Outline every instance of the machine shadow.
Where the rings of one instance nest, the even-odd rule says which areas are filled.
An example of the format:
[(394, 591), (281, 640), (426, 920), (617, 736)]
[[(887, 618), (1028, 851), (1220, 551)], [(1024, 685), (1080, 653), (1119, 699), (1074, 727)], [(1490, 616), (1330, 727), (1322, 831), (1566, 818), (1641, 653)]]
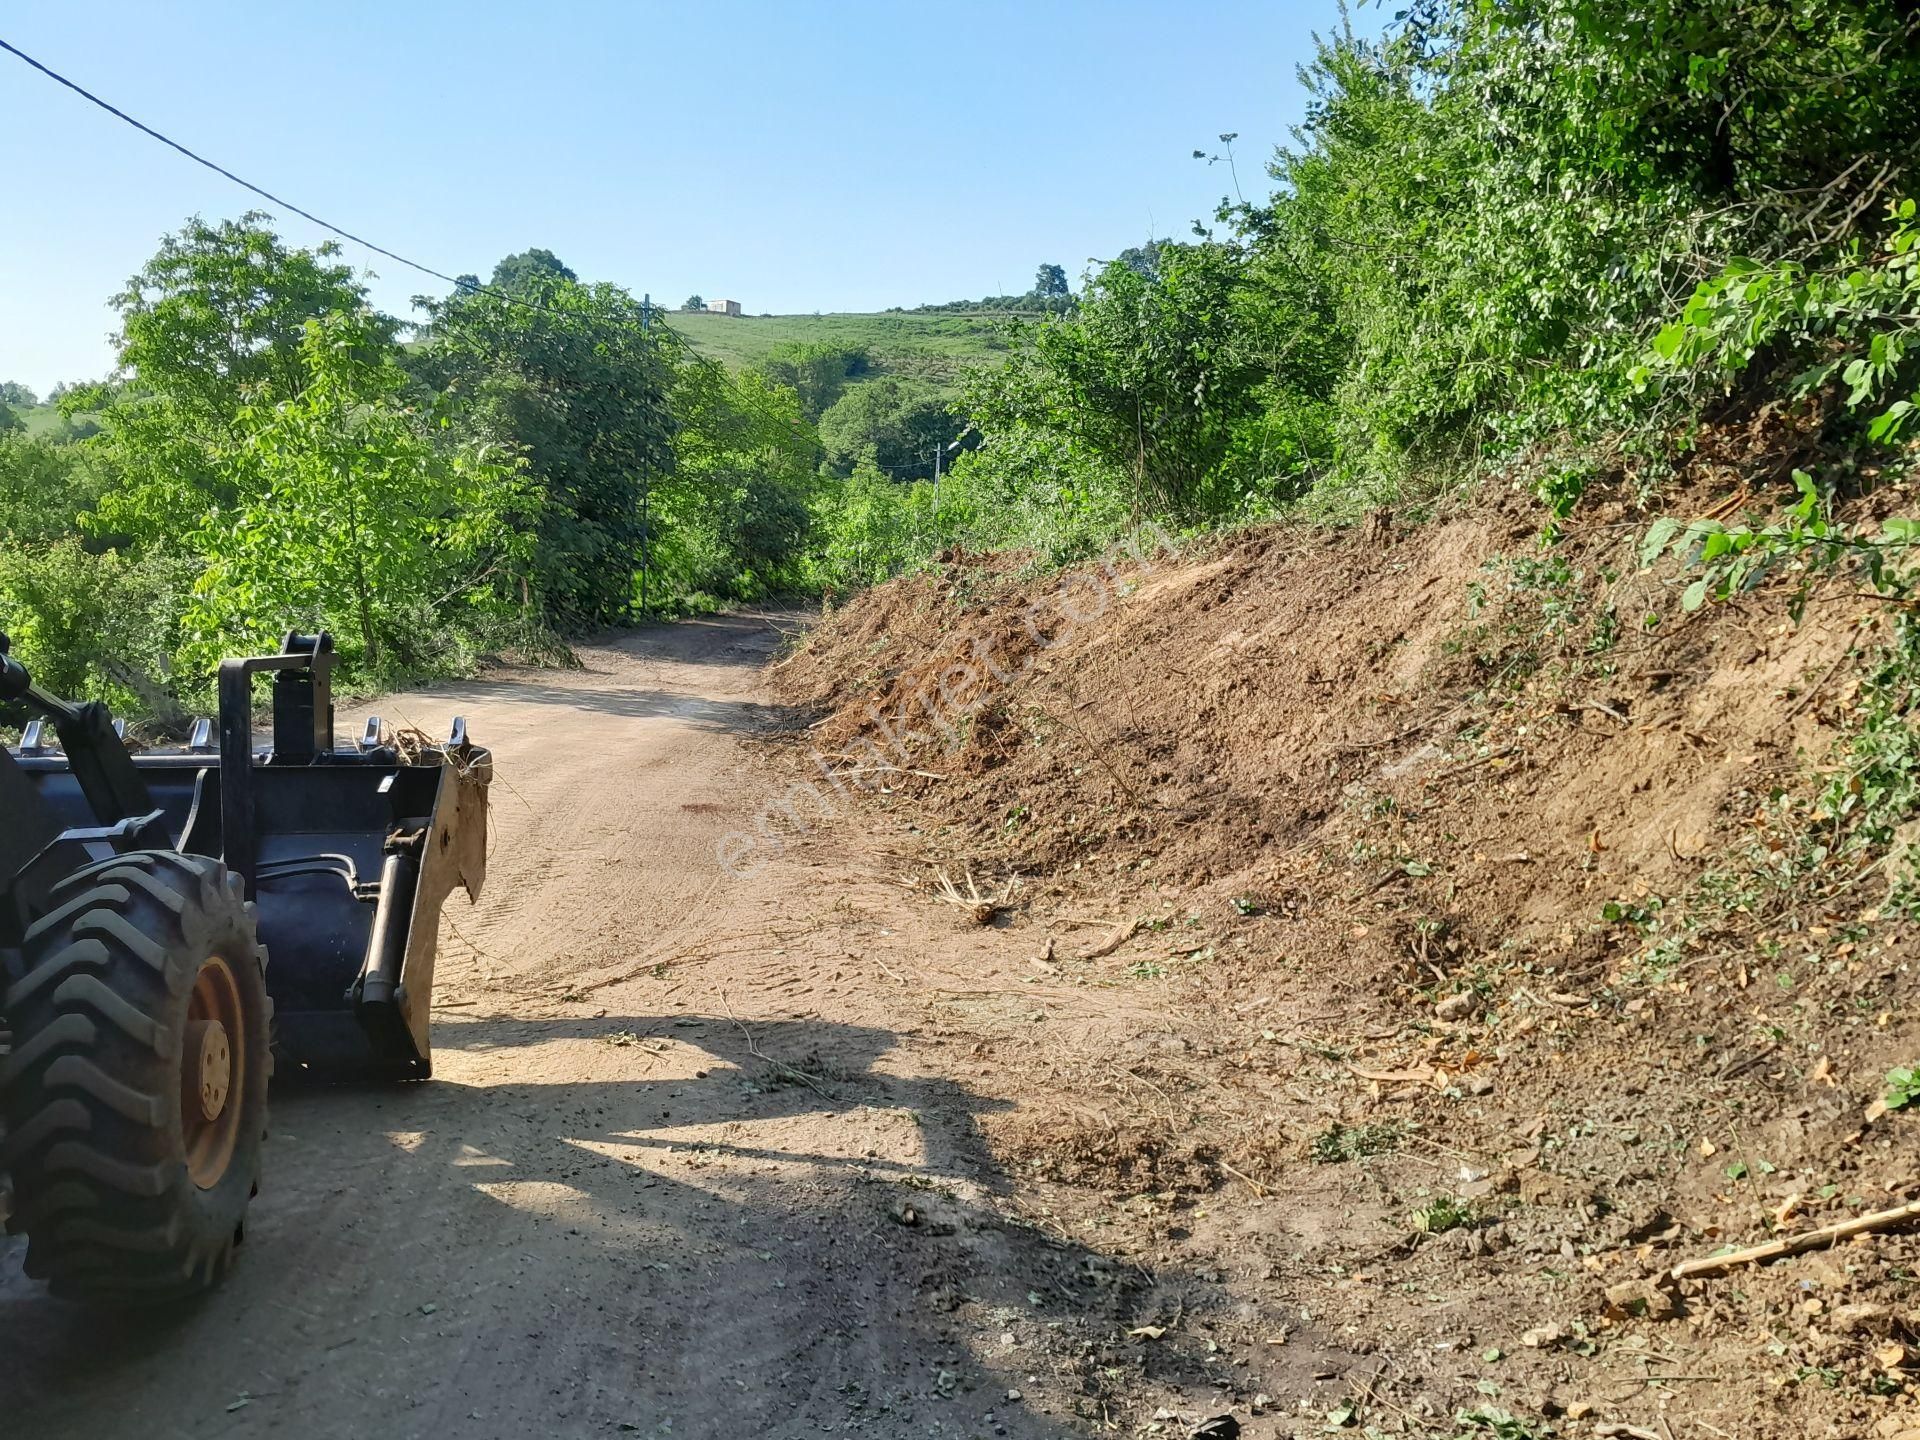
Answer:
[(796, 707), (748, 701), (719, 700), (664, 690), (620, 689), (576, 689), (561, 685), (546, 685), (517, 682), (500, 694), (517, 704), (557, 706), (567, 710), (632, 719), (668, 719), (711, 732), (741, 735), (755, 735), (794, 729), (805, 723), (805, 713)]
[[(1168, 1280), (1010, 1217), (994, 1199), (1011, 1190), (976, 1122), (1001, 1105), (947, 1079), (882, 1068), (901, 1044), (887, 1029), (799, 1021), (748, 1024), (706, 1015), (542, 1021), (494, 1017), (436, 1027), (448, 1079), (389, 1090), (296, 1090), (277, 1096), (269, 1169), (243, 1258), (224, 1289), (189, 1307), (119, 1317), (78, 1312), (22, 1285), (17, 1252), (0, 1249), (0, 1404), (38, 1440), (97, 1434), (103, 1399), (133, 1407), (153, 1435), (217, 1436), (268, 1427), (313, 1437), (367, 1433), (367, 1397), (382, 1397), (406, 1416), (396, 1434), (486, 1435), (643, 1433), (796, 1437), (825, 1432), (1061, 1437), (1091, 1433), (1118, 1360), (1175, 1386), (1208, 1387), (1217, 1371), (1171, 1344), (1146, 1351), (1119, 1338), (1164, 1296)], [(534, 1050), (514, 1056), (514, 1082), (488, 1083), (489, 1053)]]
[[(887, 1110), (913, 1117), (924, 1157), (910, 1168), (873, 1155), (838, 1156), (711, 1142), (705, 1151), (748, 1158), (794, 1160), (830, 1168), (899, 1172), (976, 1185), (998, 1195), (1011, 1189), (976, 1122), (977, 1116), (1011, 1108), (1006, 1102), (979, 1095), (948, 1079), (881, 1074), (872, 1067), (899, 1042), (885, 1029), (799, 1020), (746, 1022), (710, 1015), (568, 1017), (544, 1021), (495, 1016), (436, 1026), (435, 1047), (473, 1055), (563, 1040), (589, 1040), (649, 1055), (657, 1045), (681, 1043), (696, 1047), (708, 1060), (708, 1075), (694, 1082), (640, 1081), (634, 1095), (643, 1096), (649, 1085), (675, 1102), (660, 1111), (661, 1122), (675, 1125), (731, 1124)], [(579, 1099), (581, 1111), (600, 1111), (557, 1086), (559, 1107)], [(641, 1116), (651, 1119), (651, 1100), (638, 1099)], [(670, 1141), (637, 1139), (641, 1146), (669, 1147)], [(604, 1101), (605, 1086), (587, 1087)], [(940, 1124), (926, 1125), (927, 1116), (939, 1116)]]

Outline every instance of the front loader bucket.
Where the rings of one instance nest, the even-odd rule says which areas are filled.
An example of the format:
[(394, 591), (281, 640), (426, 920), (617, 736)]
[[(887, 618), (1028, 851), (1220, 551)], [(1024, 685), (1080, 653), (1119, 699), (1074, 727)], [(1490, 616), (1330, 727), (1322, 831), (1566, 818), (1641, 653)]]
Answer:
[[(183, 852), (221, 858), (257, 906), (257, 932), (268, 953), (266, 981), (274, 1006), (274, 1048), (280, 1079), (425, 1079), (431, 1072), (430, 1014), (441, 905), (457, 886), (477, 900), (485, 872), (491, 753), (470, 743), (460, 719), (444, 743), (410, 731), (390, 736), (375, 719), (352, 747), (333, 744), (330, 637), (290, 635), (281, 655), (229, 661), (221, 667), (219, 733), (202, 720), (184, 749), (134, 753), (131, 759), (153, 813), (149, 823)], [(32, 727), (16, 759), (53, 823), (64, 828), (98, 824), (80, 769)], [(253, 736), (252, 681), (261, 671), (273, 674), (273, 742), (261, 749)]]
[(426, 1078), (432, 1069), (429, 1024), (441, 908), (456, 886), (477, 898), (485, 874), (490, 755), (457, 735), (447, 744), (404, 751), (386, 744), (301, 767), (267, 765), (255, 767), (255, 890), (260, 938), (268, 950), (268, 989), (275, 1003), (275, 1051), (282, 1079), (303, 1074), (322, 1080)]

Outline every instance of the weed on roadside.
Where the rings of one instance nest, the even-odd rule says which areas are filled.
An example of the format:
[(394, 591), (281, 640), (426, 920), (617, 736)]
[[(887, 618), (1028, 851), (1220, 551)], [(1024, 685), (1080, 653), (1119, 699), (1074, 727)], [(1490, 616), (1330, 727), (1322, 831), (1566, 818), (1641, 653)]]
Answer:
[(1443, 1194), (1413, 1212), (1412, 1220), (1416, 1229), (1425, 1234), (1438, 1235), (1473, 1223), (1474, 1213), (1471, 1205), (1452, 1196)]
[(1453, 1440), (1550, 1440), (1556, 1433), (1552, 1426), (1543, 1421), (1531, 1423), (1502, 1410), (1487, 1408), (1478, 1408), (1471, 1411), (1462, 1411), (1456, 1417), (1456, 1425), (1460, 1427)]
[(1391, 1124), (1370, 1124), (1347, 1126), (1337, 1122), (1311, 1140), (1309, 1150), (1310, 1156), (1315, 1163), (1324, 1164), (1344, 1163), (1390, 1152), (1398, 1148), (1402, 1138), (1401, 1127)]

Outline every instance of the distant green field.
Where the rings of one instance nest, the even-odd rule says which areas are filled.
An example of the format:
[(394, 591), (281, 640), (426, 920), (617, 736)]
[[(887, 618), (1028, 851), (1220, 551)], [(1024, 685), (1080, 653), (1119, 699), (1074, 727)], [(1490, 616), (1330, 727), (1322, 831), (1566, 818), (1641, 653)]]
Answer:
[[(868, 375), (905, 375), (949, 391), (956, 389), (967, 368), (996, 363), (1014, 350), (1005, 316), (984, 314), (849, 313), (731, 317), (706, 313), (667, 311), (663, 318), (703, 354), (735, 369), (756, 363), (776, 347), (788, 343), (830, 343), (867, 349), (871, 364)], [(29, 435), (45, 435), (61, 423), (57, 407), (47, 404), (17, 411)]]
[(731, 317), (693, 312), (670, 312), (663, 318), (702, 353), (735, 369), (755, 363), (777, 346), (789, 343), (834, 343), (868, 350), (875, 373), (909, 375), (951, 389), (966, 368), (997, 361), (1013, 349), (1004, 317), (962, 314), (858, 313)]
[(23, 423), (27, 434), (36, 437), (47, 433), (59, 425), (61, 417), (57, 407), (51, 404), (43, 404), (32, 408), (20, 409), (15, 412)]

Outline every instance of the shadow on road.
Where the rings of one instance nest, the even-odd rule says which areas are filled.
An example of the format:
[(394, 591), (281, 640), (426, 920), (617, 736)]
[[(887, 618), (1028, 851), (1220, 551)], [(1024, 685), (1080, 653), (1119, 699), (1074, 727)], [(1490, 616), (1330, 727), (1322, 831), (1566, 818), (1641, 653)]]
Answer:
[(745, 735), (755, 735), (798, 728), (806, 724), (806, 712), (794, 707), (747, 701), (720, 700), (662, 690), (583, 688), (517, 682), (509, 692), (514, 703), (558, 706), (574, 713), (603, 714), (636, 719), (665, 719), (683, 722), (702, 729)]
[(646, 1434), (685, 1436), (954, 1435), (1049, 1437), (1090, 1433), (1126, 1383), (1207, 1389), (1215, 1373), (1198, 1344), (1145, 1347), (1125, 1336), (1156, 1296), (1145, 1271), (1007, 1216), (993, 1198), (1009, 1189), (975, 1122), (998, 1105), (947, 1079), (901, 1071), (900, 1038), (883, 1029), (802, 1021), (751, 1024), (710, 1016), (619, 1016), (580, 1020), (481, 1019), (438, 1027), (444, 1072), (467, 1078), (388, 1090), (310, 1090), (277, 1094), (267, 1177), (240, 1266), (220, 1293), (174, 1310), (102, 1317), (43, 1296), (20, 1277), (18, 1243), (0, 1251), (0, 1400), (16, 1433), (53, 1437), (292, 1435), (492, 1436)]

